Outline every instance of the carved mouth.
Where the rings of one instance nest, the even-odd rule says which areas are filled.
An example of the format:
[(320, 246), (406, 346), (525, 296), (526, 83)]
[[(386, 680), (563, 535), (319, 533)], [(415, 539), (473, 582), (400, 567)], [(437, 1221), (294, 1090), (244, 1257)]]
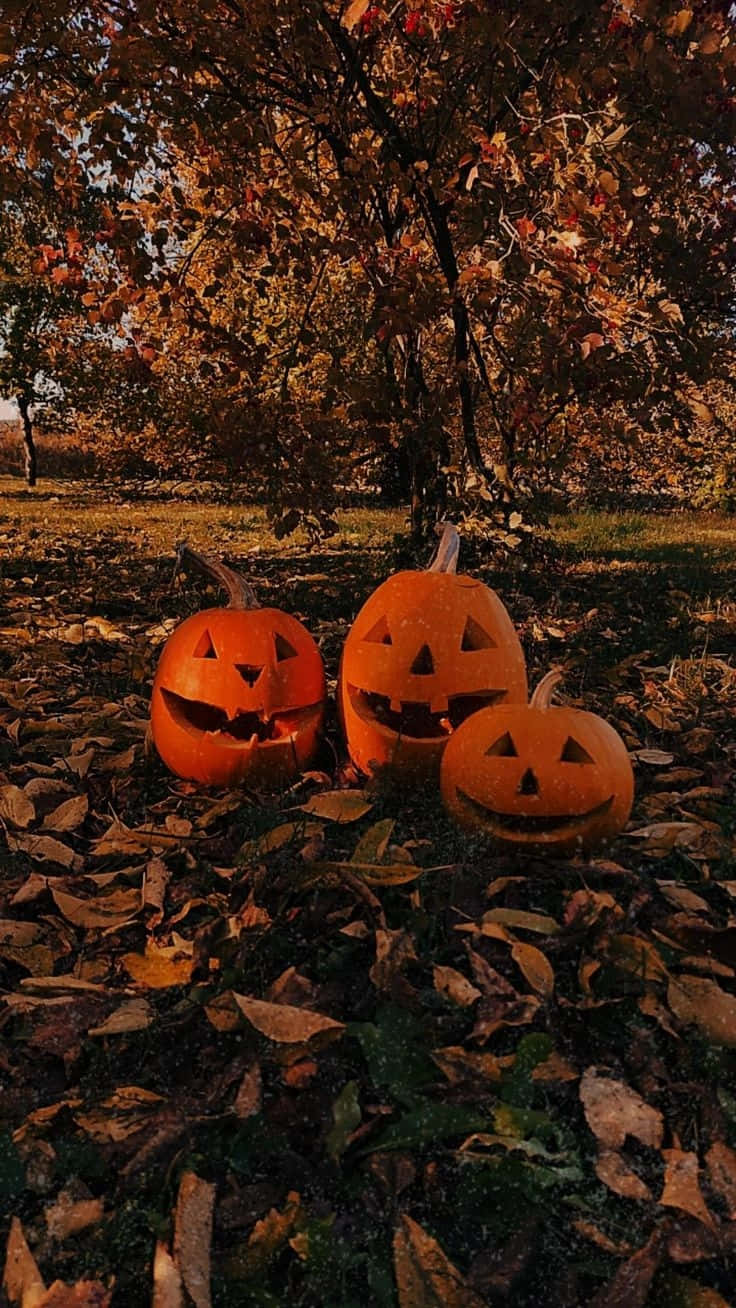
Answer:
[(456, 792), (459, 799), (481, 818), (486, 826), (501, 833), (509, 832), (519, 839), (542, 841), (546, 838), (573, 837), (608, 812), (613, 804), (613, 796), (586, 812), (578, 815), (553, 816), (543, 815), (529, 816), (499, 812), (479, 802), (458, 787)]
[(449, 736), (456, 727), (475, 712), (505, 700), (507, 690), (490, 690), (447, 697), (447, 708), (432, 712), (429, 702), (401, 701), (392, 700), (387, 696), (361, 690), (352, 685), (348, 685), (348, 693), (352, 707), (361, 719), (388, 729), (397, 735), (413, 739), (443, 739)]
[(186, 730), (221, 736), (224, 743), (241, 745), (246, 747), (287, 740), (297, 732), (299, 723), (314, 712), (318, 704), (284, 712), (276, 716), (268, 716), (255, 711), (242, 712), (230, 717), (224, 709), (195, 700), (190, 700), (162, 687), (161, 692), (165, 704), (174, 721)]

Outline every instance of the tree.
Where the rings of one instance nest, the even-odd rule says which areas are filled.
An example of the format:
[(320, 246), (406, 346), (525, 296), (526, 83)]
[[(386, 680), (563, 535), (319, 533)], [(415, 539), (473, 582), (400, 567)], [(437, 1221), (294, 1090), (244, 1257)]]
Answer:
[[(618, 404), (644, 433), (682, 403), (684, 389), (707, 382), (730, 350), (734, 284), (727, 253), (736, 222), (733, 137), (736, 48), (729, 0), (706, 0), (692, 8), (641, 0), (592, 6), (585, 0), (532, 0), (526, 5), (409, 0), (387, 9), (358, 0), (347, 5), (311, 0), (236, 0), (197, 7), (130, 0), (110, 8), (57, 6), (49, 17), (39, 9), (11, 17), (6, 40), (6, 121), (19, 175), (29, 148), (42, 149), (63, 176), (71, 144), (82, 142), (86, 166), (102, 168), (129, 187), (129, 202), (106, 236), (129, 285), (147, 285), (165, 319), (178, 314), (230, 356), (230, 377), (247, 380), (252, 331), (232, 315), (225, 333), (212, 310), (239, 251), (243, 277), (253, 282), (286, 276), (301, 290), (290, 359), (308, 358), (315, 339), (304, 328), (323, 264), (349, 270), (365, 314), (364, 335), (380, 349), (385, 367), (385, 400), (399, 453), (410, 470), (415, 530), (422, 531), (445, 502), (449, 466), (468, 476), (486, 503), (509, 502), (543, 470), (550, 448), (564, 448), (580, 408), (598, 413), (602, 429)], [(284, 451), (275, 439), (263, 453), (275, 505), (281, 496)], [(210, 245), (213, 278), (198, 284), (189, 255)], [(197, 201), (179, 183), (182, 158), (195, 170)], [(334, 406), (326, 386), (313, 407), (326, 420)], [(344, 405), (346, 423), (361, 415), (362, 395)], [(321, 468), (322, 491), (329, 497), (329, 458)], [(108, 307), (116, 287), (100, 284)]]

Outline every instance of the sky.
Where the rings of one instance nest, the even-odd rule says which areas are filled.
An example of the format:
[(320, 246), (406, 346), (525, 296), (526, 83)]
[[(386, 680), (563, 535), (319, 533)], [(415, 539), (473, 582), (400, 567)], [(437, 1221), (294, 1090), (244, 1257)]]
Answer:
[(0, 421), (3, 421), (17, 418), (18, 414), (17, 409), (14, 403), (1, 399), (0, 400)]

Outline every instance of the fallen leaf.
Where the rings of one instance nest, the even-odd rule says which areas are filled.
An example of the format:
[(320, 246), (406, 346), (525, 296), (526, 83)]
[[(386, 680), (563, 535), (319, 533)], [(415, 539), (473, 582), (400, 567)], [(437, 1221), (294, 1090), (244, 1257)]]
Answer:
[(378, 928), (376, 932), (376, 959), (370, 970), (369, 975), (372, 982), (378, 989), (388, 989), (408, 961), (416, 960), (416, 952), (411, 934), (403, 928), (393, 930)]
[(449, 1046), (432, 1051), (431, 1056), (433, 1060), (442, 1071), (452, 1085), (460, 1084), (464, 1081), (480, 1081), (495, 1084), (500, 1083), (504, 1071), (513, 1061), (513, 1055), (509, 1057), (499, 1057), (490, 1053), (468, 1051), (460, 1046)]
[(434, 988), (461, 1008), (471, 1005), (481, 996), (481, 992), (461, 973), (452, 967), (435, 965), (433, 969)]
[(141, 894), (139, 889), (119, 890), (107, 896), (101, 896), (90, 899), (82, 899), (60, 890), (52, 889), (52, 895), (57, 907), (64, 917), (75, 925), (87, 929), (104, 929), (122, 926), (131, 920), (141, 908)]
[(287, 1196), (286, 1203), (282, 1212), (272, 1207), (265, 1217), (256, 1222), (248, 1240), (247, 1253), (242, 1262), (242, 1271), (249, 1277), (254, 1277), (266, 1267), (275, 1253), (286, 1241), (302, 1213), (300, 1194), (291, 1190)]
[(438, 1242), (407, 1214), (403, 1214), (394, 1236), (394, 1267), (400, 1308), (486, 1308), (484, 1301), (473, 1291), (466, 1280), (447, 1257)]
[(358, 24), (370, 5), (371, 0), (352, 0), (342, 16), (341, 22), (344, 27), (351, 29)]
[(320, 818), (342, 823), (349, 823), (357, 820), (369, 812), (373, 805), (364, 792), (357, 790), (339, 790), (317, 793), (300, 806), (301, 810)]
[(52, 1239), (61, 1240), (100, 1221), (103, 1217), (104, 1207), (102, 1199), (91, 1199), (75, 1200), (69, 1190), (62, 1190), (52, 1205), (45, 1209), (45, 1217), (48, 1234)]
[(83, 821), (87, 814), (89, 807), (89, 802), (87, 794), (79, 794), (63, 802), (46, 816), (42, 824), (43, 828), (55, 831), (68, 831), (76, 829)]
[(0, 786), (0, 819), (7, 821), (19, 828), (27, 828), (36, 816), (35, 807), (32, 801), (20, 787), (10, 784)]
[(151, 1308), (183, 1308), (182, 1282), (179, 1271), (167, 1247), (160, 1239), (156, 1245), (153, 1268), (153, 1292)]
[(534, 946), (525, 942), (518, 941), (513, 944), (511, 951), (512, 958), (516, 962), (532, 989), (545, 998), (551, 998), (554, 990), (555, 980), (553, 968), (544, 954)]
[(254, 1060), (246, 1070), (243, 1076), (235, 1099), (233, 1103), (233, 1110), (238, 1118), (245, 1119), (261, 1111), (262, 1083), (260, 1064)]
[(48, 862), (62, 866), (73, 872), (83, 872), (84, 860), (68, 846), (52, 837), (29, 833), (22, 835), (18, 835), (8, 832), (6, 837), (9, 848), (13, 851), (26, 853), (33, 860)]
[(304, 1044), (309, 1042), (315, 1037), (336, 1037), (344, 1031), (344, 1024), (331, 1018), (313, 1011), (290, 1005), (270, 1003), (233, 992), (233, 998), (243, 1016), (259, 1031), (269, 1039), (279, 1043)]
[(670, 979), (667, 992), (667, 1002), (674, 1015), (683, 1023), (695, 1025), (714, 1043), (731, 1047), (736, 1046), (736, 997), (721, 989), (716, 982), (709, 978), (683, 974)]
[(729, 1221), (736, 1221), (736, 1152), (721, 1141), (716, 1141), (710, 1148), (705, 1157), (709, 1180), (712, 1188), (724, 1202), (728, 1210)]
[(199, 1178), (192, 1172), (186, 1172), (181, 1176), (174, 1221), (174, 1258), (184, 1286), (196, 1308), (211, 1308), (210, 1279), (210, 1263), (215, 1186)]
[(589, 1308), (643, 1308), (646, 1301), (653, 1278), (662, 1260), (665, 1243), (665, 1231), (660, 1227), (655, 1227), (646, 1244), (623, 1263), (619, 1267), (613, 1278), (590, 1302)]
[(610, 1190), (626, 1198), (642, 1200), (651, 1200), (652, 1194), (648, 1187), (630, 1167), (616, 1150), (605, 1149), (600, 1152), (595, 1167), (596, 1175)]
[(93, 1037), (105, 1037), (145, 1029), (154, 1021), (155, 1013), (146, 999), (131, 999), (112, 1012), (100, 1025), (89, 1028), (87, 1034)]
[(663, 1134), (663, 1118), (661, 1112), (647, 1104), (637, 1092), (623, 1082), (604, 1076), (597, 1075), (595, 1068), (589, 1067), (583, 1075), (579, 1093), (588, 1125), (604, 1146), (611, 1149), (621, 1149), (628, 1134), (654, 1149), (660, 1148)]
[(698, 1176), (699, 1166), (697, 1154), (676, 1148), (662, 1150), (665, 1163), (664, 1189), (659, 1202), (666, 1207), (674, 1207), (689, 1214), (707, 1226), (714, 1228), (714, 1221), (707, 1207), (700, 1189)]
[(358, 1083), (353, 1080), (346, 1084), (332, 1105), (333, 1126), (327, 1134), (325, 1142), (328, 1155), (337, 1163), (350, 1142), (350, 1137), (361, 1122), (361, 1111), (358, 1096)]
[(20, 1304), (22, 1308), (36, 1308), (45, 1294), (46, 1288), (38, 1268), (25, 1239), (20, 1221), (17, 1217), (13, 1217), (11, 1223), (7, 1244), (3, 1283), (11, 1302)]
[(559, 930), (558, 925), (554, 919), (546, 915), (514, 909), (497, 908), (489, 910), (483, 915), (482, 924), (498, 924), (508, 927), (527, 930), (544, 935), (554, 934)]
[(148, 988), (159, 989), (186, 984), (191, 978), (194, 962), (191, 952), (186, 954), (179, 946), (159, 946), (150, 940), (146, 945), (145, 955), (130, 953), (123, 955), (121, 961), (129, 975), (138, 983)]

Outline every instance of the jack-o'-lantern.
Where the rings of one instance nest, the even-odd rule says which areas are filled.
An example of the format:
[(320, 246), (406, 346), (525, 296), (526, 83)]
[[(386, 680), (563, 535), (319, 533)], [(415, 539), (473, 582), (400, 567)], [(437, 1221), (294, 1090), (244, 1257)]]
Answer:
[(460, 537), (448, 523), (434, 561), (427, 571), (402, 571), (388, 578), (367, 600), (355, 620), (345, 643), (340, 673), (339, 706), (350, 755), (358, 769), (371, 774), (378, 766), (390, 765), (396, 776), (413, 782), (437, 777), (440, 758), (450, 735), (468, 715), (497, 702), (526, 702), (527, 690), (525, 663), (519, 639), (509, 616), (499, 597), (481, 581), (456, 573)]
[(562, 674), (550, 671), (539, 684), (528, 706), (503, 705), (474, 714), (451, 736), (441, 764), (441, 792), (446, 808), (461, 825), (481, 830), (503, 844), (520, 848), (533, 847), (564, 854), (591, 848), (613, 838), (623, 828), (629, 816), (633, 798), (633, 773), (626, 747), (613, 727), (595, 714), (565, 706), (551, 706), (549, 699)]
[(187, 618), (171, 634), (161, 654), (154, 681), (151, 710), (152, 737), (161, 758), (177, 775), (209, 785), (232, 786), (244, 783), (258, 787), (279, 785), (294, 779), (316, 752), (324, 715), (325, 681), (322, 659), (313, 638), (298, 620), (278, 609), (257, 607), (253, 592), (241, 576), (224, 565), (183, 546), (178, 559), (193, 563), (225, 586), (230, 599), (227, 607), (206, 609)]

